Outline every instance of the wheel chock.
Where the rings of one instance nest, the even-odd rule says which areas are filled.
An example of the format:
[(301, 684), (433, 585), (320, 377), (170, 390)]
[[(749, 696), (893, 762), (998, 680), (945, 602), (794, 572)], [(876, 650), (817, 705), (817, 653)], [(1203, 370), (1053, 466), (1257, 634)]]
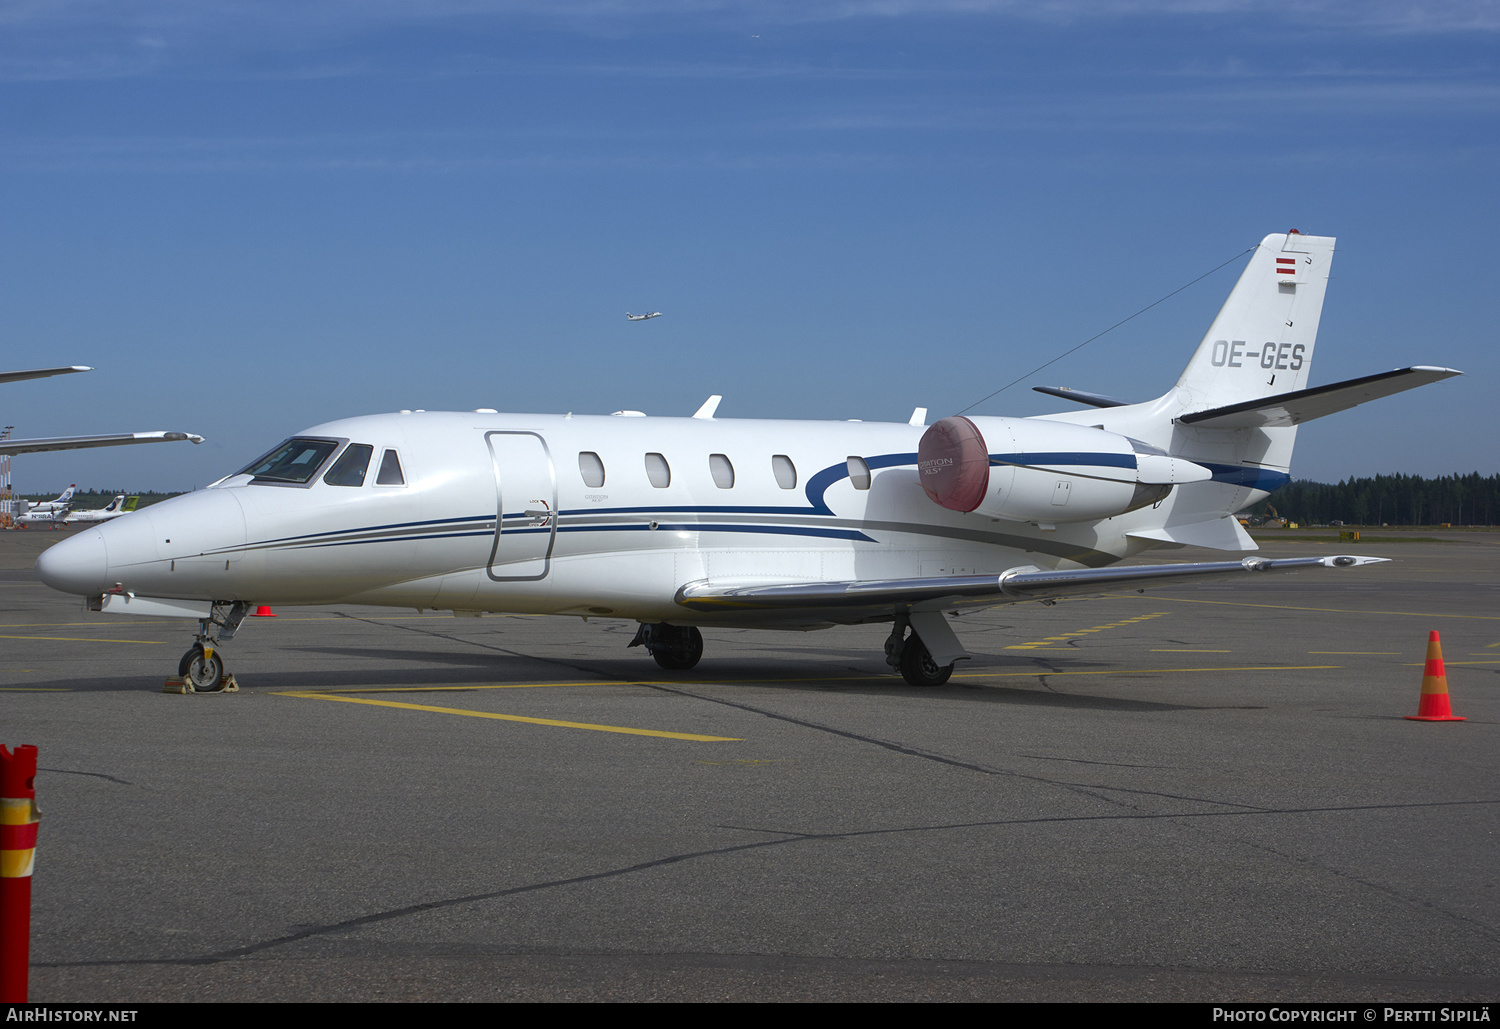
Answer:
[(200, 690), (195, 688), (189, 679), (179, 676), (168, 677), (164, 682), (163, 692), (171, 694), (226, 693), (239, 692), (239, 687), (232, 673), (228, 673), (222, 676), (215, 689), (207, 690)]
[(1431, 630), (1421, 689), (1418, 715), (1402, 717), (1408, 720), (1437, 721), (1463, 721), (1465, 717), (1452, 715), (1448, 689), (1438, 630)]

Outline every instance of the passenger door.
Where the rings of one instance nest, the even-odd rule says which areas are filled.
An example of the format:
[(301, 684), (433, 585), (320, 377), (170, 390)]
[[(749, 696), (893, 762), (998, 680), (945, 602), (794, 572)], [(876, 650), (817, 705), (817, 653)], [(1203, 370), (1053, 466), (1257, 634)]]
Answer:
[(488, 566), (489, 578), (495, 581), (537, 581), (547, 577), (557, 532), (557, 485), (554, 465), (546, 442), (538, 433), (521, 430), (495, 430), (485, 434), (495, 474), (497, 514), (495, 537)]

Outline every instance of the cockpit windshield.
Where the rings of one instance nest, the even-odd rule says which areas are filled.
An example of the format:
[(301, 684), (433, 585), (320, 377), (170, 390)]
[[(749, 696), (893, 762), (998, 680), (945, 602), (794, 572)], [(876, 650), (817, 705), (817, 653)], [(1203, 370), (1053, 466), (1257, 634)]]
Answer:
[(249, 474), (259, 481), (283, 483), (305, 484), (311, 481), (318, 471), (340, 444), (339, 440), (292, 438), (243, 469), (240, 474)]

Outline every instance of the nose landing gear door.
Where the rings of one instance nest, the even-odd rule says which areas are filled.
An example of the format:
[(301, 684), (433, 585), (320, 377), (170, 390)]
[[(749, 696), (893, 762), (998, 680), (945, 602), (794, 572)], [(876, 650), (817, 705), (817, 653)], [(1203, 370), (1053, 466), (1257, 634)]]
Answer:
[(547, 577), (557, 532), (557, 488), (555, 471), (550, 452), (543, 438), (534, 431), (488, 431), (485, 436), (495, 473), (497, 505), (496, 532), (488, 567), (489, 578), (494, 581), (538, 581)]

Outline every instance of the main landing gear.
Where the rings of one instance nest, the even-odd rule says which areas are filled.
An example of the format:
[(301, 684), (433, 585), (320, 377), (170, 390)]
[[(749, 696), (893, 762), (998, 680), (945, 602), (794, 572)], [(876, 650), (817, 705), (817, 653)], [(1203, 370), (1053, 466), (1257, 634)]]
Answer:
[[(954, 663), (939, 665), (924, 641), (913, 627), (909, 614), (899, 613), (895, 615), (892, 631), (885, 645), (886, 661), (897, 670), (908, 684), (918, 687), (936, 687), (948, 682), (954, 670)], [(700, 661), (703, 650), (703, 637), (696, 627), (663, 623), (641, 624), (628, 647), (645, 646), (661, 668), (674, 671), (690, 670)], [(941, 633), (948, 633), (947, 653), (966, 656), (942, 621), (934, 624), (924, 623), (924, 631), (937, 633), (939, 651), (945, 649)]]
[(907, 614), (897, 614), (894, 620), (892, 632), (885, 645), (886, 660), (890, 666), (899, 670), (903, 678), (908, 684), (918, 687), (934, 687), (943, 685), (950, 679), (954, 669), (953, 663), (941, 666), (936, 663), (927, 646), (915, 632), (907, 634), (911, 623)]
[(628, 647), (645, 646), (660, 667), (669, 670), (678, 671), (691, 669), (700, 661), (703, 651), (703, 639), (699, 630), (692, 626), (677, 626), (666, 623), (642, 624)]
[(232, 603), (214, 603), (208, 618), (200, 619), (199, 628), (194, 645), (181, 657), (177, 672), (194, 692), (216, 692), (224, 688), (229, 678), (225, 671), (223, 659), (218, 649), (219, 645), (232, 639), (250, 608), (249, 604), (237, 601)]

